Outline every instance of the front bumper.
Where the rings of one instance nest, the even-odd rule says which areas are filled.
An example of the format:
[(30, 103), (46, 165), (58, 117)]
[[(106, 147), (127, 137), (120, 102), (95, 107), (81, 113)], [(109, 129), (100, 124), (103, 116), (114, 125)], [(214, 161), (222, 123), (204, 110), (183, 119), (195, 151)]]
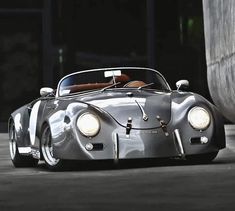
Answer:
[[(183, 158), (187, 155), (202, 154), (219, 151), (221, 147), (214, 139), (214, 133), (213, 129), (207, 131), (201, 132), (188, 128), (191, 132), (181, 129), (173, 128), (168, 126), (168, 135), (160, 128), (148, 130), (132, 130), (128, 136), (126, 133), (126, 129), (117, 125), (116, 125), (115, 129), (110, 133), (101, 132), (97, 137), (89, 138), (84, 137), (77, 131), (72, 130), (66, 134), (65, 138), (61, 141), (54, 143), (54, 156), (61, 159), (82, 160), (97, 160), (112, 159), (116, 160), (123, 159), (150, 158), (168, 158), (176, 157)], [(202, 140), (205, 136), (207, 138), (207, 142), (192, 142), (191, 139)], [(106, 130), (113, 129), (113, 125), (107, 125)], [(93, 147), (87, 147), (89, 145)]]

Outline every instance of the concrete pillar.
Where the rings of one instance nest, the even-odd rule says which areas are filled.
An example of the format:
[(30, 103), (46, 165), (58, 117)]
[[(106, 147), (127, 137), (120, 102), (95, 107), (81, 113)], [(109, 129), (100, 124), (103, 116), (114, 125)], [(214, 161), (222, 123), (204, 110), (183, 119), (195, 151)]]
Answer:
[(214, 102), (225, 117), (235, 123), (235, 0), (203, 0), (204, 24), (206, 50), (207, 70), (207, 74), (208, 84), (211, 96)]

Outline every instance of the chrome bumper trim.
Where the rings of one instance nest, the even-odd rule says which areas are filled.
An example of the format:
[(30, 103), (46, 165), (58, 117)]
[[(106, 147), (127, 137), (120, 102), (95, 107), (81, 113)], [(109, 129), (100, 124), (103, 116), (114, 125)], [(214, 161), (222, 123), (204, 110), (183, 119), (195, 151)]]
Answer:
[(27, 154), (27, 155), (31, 154), (31, 147), (18, 147), (18, 150), (20, 154)]
[(174, 133), (177, 143), (179, 151), (181, 157), (184, 157), (185, 155), (185, 154), (181, 138), (179, 131), (179, 129), (175, 129), (174, 132)]
[(114, 149), (114, 162), (117, 163), (119, 159), (119, 145), (118, 134), (116, 133), (114, 133), (112, 139), (113, 139)]

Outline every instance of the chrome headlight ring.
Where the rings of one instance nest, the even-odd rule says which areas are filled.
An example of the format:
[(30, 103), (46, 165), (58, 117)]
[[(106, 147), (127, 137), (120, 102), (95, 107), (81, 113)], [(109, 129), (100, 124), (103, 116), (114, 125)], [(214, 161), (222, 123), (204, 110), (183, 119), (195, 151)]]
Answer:
[(89, 137), (93, 137), (97, 135), (100, 129), (100, 122), (98, 118), (98, 117), (91, 113), (87, 112), (79, 116), (77, 120), (77, 126), (79, 130), (84, 136)]
[(208, 128), (211, 122), (211, 117), (208, 111), (205, 109), (201, 107), (197, 106), (194, 107), (189, 110), (188, 115), (188, 121), (193, 128), (197, 130), (204, 130)]

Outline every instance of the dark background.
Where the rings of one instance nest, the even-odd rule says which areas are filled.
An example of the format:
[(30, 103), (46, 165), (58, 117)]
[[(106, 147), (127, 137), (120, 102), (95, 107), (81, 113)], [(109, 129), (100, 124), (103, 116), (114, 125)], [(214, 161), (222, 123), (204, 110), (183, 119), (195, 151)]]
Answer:
[(61, 77), (72, 72), (91, 68), (121, 66), (140, 66), (156, 68), (164, 75), (174, 90), (176, 80), (185, 79), (190, 80), (190, 90), (201, 94), (210, 100), (207, 84), (203, 21), (203, 15), (202, 2), (193, 0), (75, 0), (9, 0), (0, 2), (0, 91), (1, 95), (0, 112), (0, 131), (6, 131), (8, 117), (13, 110), (39, 97), (39, 89), (44, 86), (55, 87)]

